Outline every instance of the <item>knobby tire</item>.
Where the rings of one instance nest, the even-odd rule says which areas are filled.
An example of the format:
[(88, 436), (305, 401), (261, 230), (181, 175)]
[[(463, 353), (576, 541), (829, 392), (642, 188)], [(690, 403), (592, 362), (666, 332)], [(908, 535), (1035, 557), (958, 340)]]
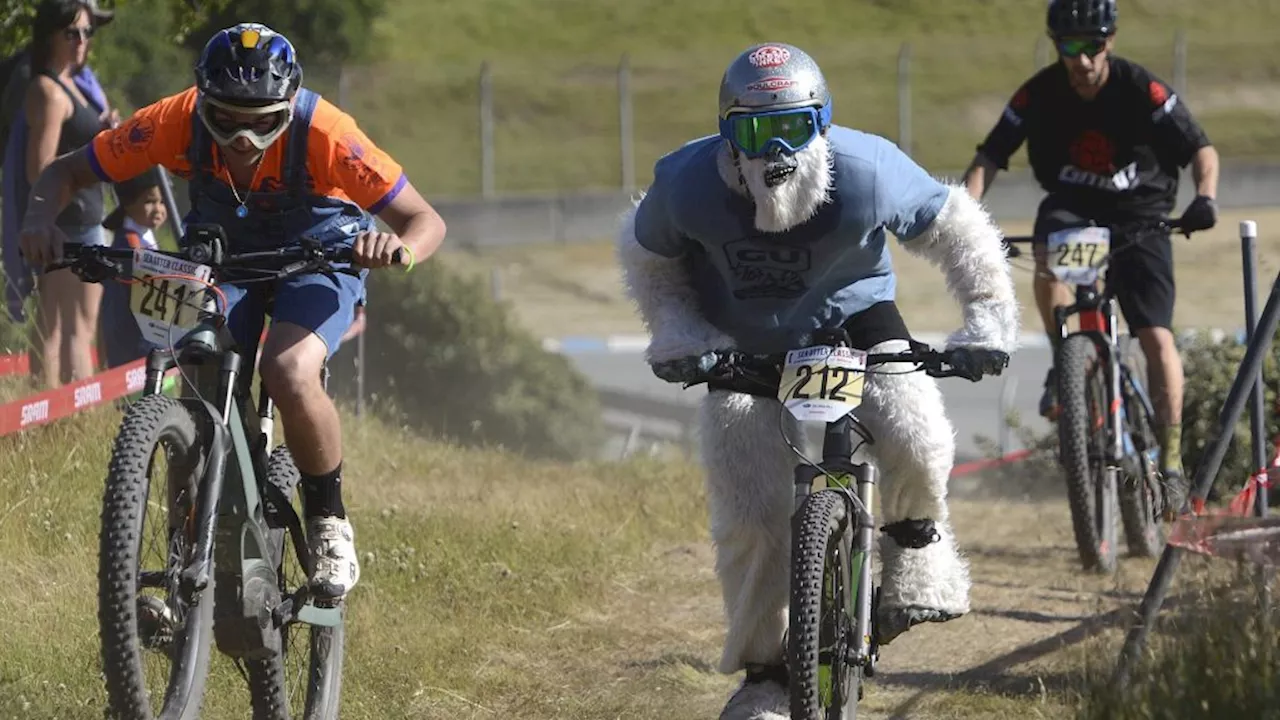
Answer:
[[(105, 485), (101, 519), (99, 563), (99, 623), (105, 683), (108, 696), (108, 715), (129, 720), (193, 720), (199, 717), (210, 656), (214, 609), (212, 575), (209, 586), (200, 592), (174, 635), (164, 704), (159, 716), (153, 713), (143, 666), (144, 654), (138, 624), (139, 575), (144, 523), (148, 510), (152, 456), (158, 447), (170, 450), (170, 482), (182, 482), (188, 503), (195, 502), (205, 440), (189, 410), (175, 399), (162, 395), (147, 395), (132, 405), (125, 415), (114, 446)], [(188, 554), (196, 533), (180, 530), (174, 535)]]

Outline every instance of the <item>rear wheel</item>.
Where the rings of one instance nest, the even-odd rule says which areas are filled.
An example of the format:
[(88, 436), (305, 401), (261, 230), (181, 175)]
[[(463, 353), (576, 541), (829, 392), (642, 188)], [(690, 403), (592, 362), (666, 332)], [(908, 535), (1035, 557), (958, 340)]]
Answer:
[(1117, 497), (1107, 481), (1107, 383), (1105, 366), (1099, 359), (1096, 345), (1090, 337), (1078, 334), (1067, 337), (1059, 350), (1057, 365), (1061, 414), (1058, 421), (1061, 459), (1067, 485), (1068, 500), (1079, 554), (1084, 568), (1106, 573), (1114, 570), (1116, 562), (1117, 527)]
[(100, 534), (99, 619), (104, 675), (111, 715), (132, 720), (149, 720), (160, 716), (182, 720), (198, 718), (209, 664), (213, 617), (213, 581), (188, 602), (179, 588), (180, 573), (192, 554), (198, 529), (194, 526), (197, 491), (203, 464), (203, 439), (191, 412), (177, 400), (163, 395), (147, 395), (131, 406), (124, 418), (114, 448), (105, 485)]
[(790, 706), (792, 720), (854, 720), (861, 691), (862, 668), (847, 661), (852, 647), (855, 630), (854, 600), (857, 596), (856, 584), (864, 557), (853, 558), (851, 544), (854, 533), (847, 505), (839, 492), (823, 490), (809, 496), (796, 516), (793, 529), (792, 572), (788, 642), (788, 654), (791, 689)]
[[(328, 627), (295, 621), (280, 629), (282, 654), (264, 659), (246, 661), (255, 720), (337, 720), (339, 710), (344, 649), (344, 624)], [(306, 574), (298, 562), (292, 537), (286, 528), (272, 529), (270, 540), (278, 561), (279, 588), (282, 596), (287, 597), (307, 582)], [(271, 453), (268, 469), (268, 481), (293, 502), (300, 477), (287, 448), (280, 446)]]

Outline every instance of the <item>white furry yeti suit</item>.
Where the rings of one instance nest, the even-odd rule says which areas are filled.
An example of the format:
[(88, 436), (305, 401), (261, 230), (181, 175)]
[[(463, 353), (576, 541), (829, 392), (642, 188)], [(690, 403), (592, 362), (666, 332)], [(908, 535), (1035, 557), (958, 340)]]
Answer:
[[(626, 283), (652, 337), (646, 357), (656, 369), (717, 349), (771, 354), (799, 347), (814, 329), (844, 326), (854, 346), (874, 353), (906, 350), (909, 336), (893, 302), (895, 281), (886, 244), (886, 229), (898, 237), (905, 249), (940, 266), (948, 287), (963, 309), (964, 325), (947, 344), (1007, 359), (1018, 333), (1018, 308), (998, 229), (963, 189), (936, 181), (886, 139), (830, 124), (830, 96), (817, 63), (795, 46), (773, 43), (749, 47), (726, 70), (720, 91), (720, 135), (694, 140), (659, 160), (649, 191), (623, 219), (617, 250)], [(713, 537), (729, 630), (718, 669), (728, 674), (746, 668), (746, 679), (726, 707), (722, 719), (775, 720), (788, 717), (785, 660), (794, 457), (779, 438), (779, 405), (775, 399), (712, 388), (699, 408), (699, 423)], [(906, 365), (891, 364), (868, 376), (859, 417), (877, 439), (871, 450), (882, 475), (881, 515), (887, 526), (907, 533), (903, 548), (890, 532), (880, 537), (883, 572), (879, 623), (882, 644), (917, 622), (949, 620), (968, 612), (969, 572), (956, 547), (945, 501), (955, 439), (936, 381)]]

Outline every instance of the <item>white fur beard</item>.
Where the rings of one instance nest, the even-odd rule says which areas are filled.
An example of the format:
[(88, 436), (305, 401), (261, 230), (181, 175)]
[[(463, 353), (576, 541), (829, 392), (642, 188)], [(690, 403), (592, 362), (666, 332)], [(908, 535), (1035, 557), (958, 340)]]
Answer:
[(798, 167), (784, 182), (772, 188), (765, 183), (766, 158), (750, 159), (740, 154), (736, 163), (728, 143), (724, 143), (717, 158), (720, 173), (726, 185), (751, 198), (755, 206), (754, 226), (762, 232), (775, 233), (786, 231), (803, 223), (813, 217), (821, 206), (830, 201), (833, 170), (833, 159), (830, 144), (821, 134), (795, 155)]

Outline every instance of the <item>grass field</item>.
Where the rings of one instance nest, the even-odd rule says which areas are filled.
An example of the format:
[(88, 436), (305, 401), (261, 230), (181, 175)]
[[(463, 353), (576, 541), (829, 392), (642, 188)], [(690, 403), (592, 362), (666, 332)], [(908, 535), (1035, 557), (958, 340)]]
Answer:
[[(517, 717), (523, 720), (680, 720), (715, 717), (737, 679), (714, 672), (723, 632), (713, 553), (706, 536), (702, 486), (696, 469), (678, 461), (574, 464), (532, 463), (496, 452), (466, 451), (418, 438), (386, 425), (346, 416), (347, 496), (363, 561), (362, 581), (349, 600), (343, 718), (441, 720)], [(1071, 718), (1090, 675), (1110, 668), (1123, 628), (1123, 609), (1135, 605), (1155, 561), (1125, 558), (1116, 574), (1104, 577), (1080, 573), (1060, 482), (1054, 475), (1022, 472), (954, 483), (950, 505), (960, 541), (973, 568), (973, 613), (952, 623), (913, 630), (882, 652), (880, 670), (859, 710), (865, 718)], [(0, 719), (85, 720), (102, 717), (104, 696), (99, 669), (96, 612), (97, 527), (103, 471), (119, 414), (102, 409), (23, 435), (0, 438), (0, 603)], [(249, 718), (243, 682), (228, 661), (216, 658), (202, 718)], [(1213, 564), (1190, 557), (1175, 590), (1179, 593)]]
[[(834, 93), (836, 121), (899, 139), (896, 79), (901, 43), (910, 42), (910, 101), (915, 157), (935, 171), (962, 169), (1018, 84), (1037, 68), (1037, 40), (1042, 37), (1043, 3), (1020, 0), (950, 3), (921, 0), (795, 0), (784, 7), (711, 0), (690, 4), (656, 0), (634, 2), (455, 0), (444, 3), (393, 2), (378, 25), (377, 61), (348, 67), (345, 101), (375, 138), (406, 164), (419, 187), (434, 195), (476, 194), (479, 190), (478, 77), (482, 61), (491, 66), (494, 110), (495, 181), (498, 192), (619, 186), (620, 178), (617, 66), (623, 53), (629, 54), (634, 105), (636, 182), (643, 187), (658, 156), (690, 138), (715, 132), (715, 94), (723, 67), (746, 45), (768, 39), (792, 42), (811, 51), (823, 66)], [(1280, 6), (1265, 0), (1224, 0), (1207, 7), (1196, 0), (1133, 0), (1123, 4), (1119, 50), (1173, 82), (1174, 30), (1187, 31), (1187, 100), (1226, 157), (1280, 158), (1280, 57), (1274, 51), (1271, 28), (1280, 20)], [(337, 88), (333, 69), (310, 68), (308, 80), (334, 98)]]
[[(542, 337), (639, 333), (644, 331), (631, 304), (625, 299), (611, 244), (601, 242), (576, 245), (532, 245), (488, 250), (479, 255), (450, 251), (446, 260), (464, 271), (492, 279), (496, 268), (501, 295), (511, 301), (511, 307), (525, 325)], [(1178, 292), (1174, 323), (1180, 328), (1222, 328), (1230, 330), (1243, 326), (1244, 299), (1238, 222), (1253, 219), (1259, 225), (1258, 260), (1259, 308), (1280, 268), (1280, 210), (1224, 210), (1215, 229), (1186, 238), (1175, 237), (1175, 269)], [(943, 287), (939, 270), (906, 253), (891, 241), (894, 265), (899, 275), (898, 301), (908, 325), (916, 332), (943, 332), (955, 329), (960, 321), (959, 309)], [(1014, 280), (1024, 310), (1023, 331), (1040, 331), (1031, 284), (1031, 260), (1015, 259)], [(1029, 233), (1031, 224), (1008, 222), (1002, 227), (1007, 234)]]

